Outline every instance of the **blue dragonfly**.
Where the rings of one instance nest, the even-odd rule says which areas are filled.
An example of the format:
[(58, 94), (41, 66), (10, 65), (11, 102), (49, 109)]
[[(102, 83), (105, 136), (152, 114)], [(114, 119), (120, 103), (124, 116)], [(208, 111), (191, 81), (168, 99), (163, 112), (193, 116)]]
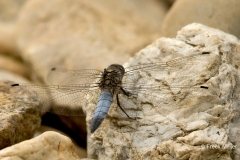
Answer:
[(137, 118), (129, 114), (125, 110), (126, 105), (132, 105), (129, 103), (121, 103), (121, 97), (131, 100), (141, 95), (143, 97), (148, 98), (149, 101), (164, 101), (159, 96), (168, 94), (169, 95), (173, 94), (173, 90), (193, 92), (194, 90), (207, 89), (209, 88), (207, 86), (175, 85), (165, 86), (161, 84), (155, 83), (150, 84), (145, 81), (141, 81), (141, 72), (146, 72), (156, 78), (161, 79), (177, 72), (181, 72), (181, 66), (186, 65), (196, 65), (198, 61), (203, 61), (211, 53), (207, 52), (200, 53), (175, 59), (165, 62), (150, 63), (137, 65), (125, 68), (121, 65), (117, 64), (112, 64), (102, 71), (94, 69), (72, 70), (57, 68), (53, 68), (48, 75), (48, 79), (53, 85), (22, 84), (13, 84), (10, 86), (17, 88), (21, 88), (34, 94), (38, 97), (40, 103), (37, 107), (38, 110), (45, 112), (51, 112), (57, 114), (71, 116), (80, 116), (85, 113), (82, 108), (89, 103), (89, 97), (93, 96), (94, 94), (99, 96), (90, 126), (91, 134), (99, 127), (106, 116), (112, 103), (116, 103), (122, 112), (130, 119), (134, 119)]

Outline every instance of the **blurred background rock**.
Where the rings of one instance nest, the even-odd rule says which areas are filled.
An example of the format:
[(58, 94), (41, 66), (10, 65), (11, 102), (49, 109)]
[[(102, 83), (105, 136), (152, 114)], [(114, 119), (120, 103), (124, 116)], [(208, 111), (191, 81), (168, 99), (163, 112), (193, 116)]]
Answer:
[[(101, 70), (110, 64), (115, 63), (123, 64), (138, 51), (151, 43), (156, 39), (162, 36), (171, 37), (175, 37), (177, 31), (187, 24), (195, 22), (201, 23), (208, 26), (218, 28), (239, 38), (240, 38), (240, 1), (238, 0), (193, 0), (123, 0), (119, 1), (105, 0), (100, 1), (96, 0), (91, 1), (87, 0), (53, 0), (49, 1), (45, 0), (0, 0), (0, 79), (18, 82), (28, 81), (34, 83), (47, 83), (46, 76), (49, 70), (53, 67), (58, 67), (76, 70), (86, 68), (93, 68)], [(66, 133), (79, 147), (86, 148), (86, 132), (85, 117), (69, 117), (50, 114), (46, 114), (41, 118), (44, 125), (53, 127)]]

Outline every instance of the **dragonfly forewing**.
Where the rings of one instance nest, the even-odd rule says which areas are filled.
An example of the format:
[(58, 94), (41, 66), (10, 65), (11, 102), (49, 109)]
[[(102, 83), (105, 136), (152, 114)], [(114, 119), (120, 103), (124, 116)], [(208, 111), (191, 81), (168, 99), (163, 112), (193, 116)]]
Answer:
[(174, 76), (177, 74), (182, 79), (187, 79), (192, 78), (191, 72), (190, 74), (189, 71), (189, 67), (193, 66), (194, 65), (198, 65), (201, 63), (207, 63), (206, 58), (207, 60), (210, 56), (214, 56), (215, 55), (208, 53), (210, 52), (204, 52), (200, 54), (196, 54), (184, 57), (179, 58), (165, 62), (158, 62), (146, 64), (141, 64), (125, 68), (126, 72), (123, 81), (123, 83), (136, 83), (141, 76), (142, 71), (143, 72), (147, 72), (152, 76), (157, 79), (166, 79), (169, 77)]
[(59, 68), (52, 68), (47, 77), (47, 82), (52, 85), (58, 85), (77, 84), (93, 83), (99, 81), (101, 77), (102, 73), (101, 71), (93, 69), (75, 70), (71, 70)]
[(145, 84), (125, 84), (121, 87), (124, 87), (122, 88), (133, 96), (139, 96), (139, 94), (147, 95), (151, 97), (153, 97), (153, 99), (158, 98), (165, 97), (163, 96), (170, 95), (175, 96), (179, 94), (185, 93), (190, 94), (194, 94), (194, 92), (202, 90), (206, 90), (209, 88), (206, 86), (195, 86), (181, 85), (177, 85), (165, 86), (157, 84), (149, 84), (151, 85)]

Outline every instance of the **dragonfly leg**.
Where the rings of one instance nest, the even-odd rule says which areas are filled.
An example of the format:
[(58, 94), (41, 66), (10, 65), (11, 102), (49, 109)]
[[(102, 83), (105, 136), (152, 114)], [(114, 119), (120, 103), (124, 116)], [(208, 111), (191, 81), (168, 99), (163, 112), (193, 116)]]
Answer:
[(119, 100), (118, 94), (116, 94), (117, 100), (117, 104), (124, 113), (126, 114), (128, 118), (133, 119), (135, 118), (131, 118), (124, 110), (121, 106)]
[(124, 94), (125, 95), (129, 97), (130, 95), (130, 93), (126, 91), (121, 87), (120, 88), (121, 90)]

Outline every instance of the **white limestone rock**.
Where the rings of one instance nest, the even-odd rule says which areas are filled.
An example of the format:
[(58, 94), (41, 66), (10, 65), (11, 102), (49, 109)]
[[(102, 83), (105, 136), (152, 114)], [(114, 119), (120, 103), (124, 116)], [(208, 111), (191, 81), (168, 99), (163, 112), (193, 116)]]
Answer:
[[(200, 24), (193, 23), (185, 27), (179, 31), (176, 39), (165, 38), (161, 38), (157, 40), (152, 44), (138, 52), (125, 66), (130, 66), (148, 63), (168, 62), (164, 64), (170, 68), (168, 72), (160, 69), (156, 72), (153, 70), (147, 72), (140, 72), (135, 78), (137, 84), (154, 85), (161, 85), (168, 88), (162, 93), (156, 90), (149, 93), (150, 95), (138, 95), (138, 99), (129, 100), (125, 99), (120, 101), (123, 104), (127, 104), (125, 109), (132, 117), (137, 116), (137, 120), (132, 120), (126, 117), (114, 103), (110, 109), (107, 117), (94, 134), (88, 137), (88, 152), (90, 158), (107, 159), (168, 159), (233, 159), (231, 158), (239, 159), (240, 153), (240, 140), (239, 136), (240, 130), (238, 126), (240, 122), (239, 113), (239, 88), (240, 45), (239, 40), (233, 36), (216, 29), (210, 28)], [(190, 85), (192, 89), (185, 88), (179, 89), (172, 86), (179, 85), (183, 86)], [(90, 122), (90, 115), (91, 111), (87, 111), (87, 121)], [(179, 57), (184, 59), (171, 61)], [(208, 89), (198, 87), (205, 85)], [(94, 103), (89, 105), (94, 106)]]
[[(54, 128), (47, 126), (41, 125), (37, 130), (34, 135), (34, 137), (36, 137), (44, 133), (45, 132), (53, 131), (61, 134), (65, 136), (67, 136), (67, 134), (55, 128)], [(87, 157), (87, 153), (86, 149), (80, 146), (72, 139), (72, 143), (74, 144), (76, 153), (77, 153), (78, 157), (82, 159), (82, 158), (86, 158)]]
[(0, 151), (0, 159), (4, 159), (5, 160), (9, 159), (14, 160), (23, 160), (21, 159), (28, 160), (76, 160), (80, 160), (75, 151), (74, 145), (73, 145), (71, 140), (69, 138), (58, 133), (56, 132), (51, 131), (41, 134), (41, 135), (30, 140), (24, 141), (20, 143), (4, 149)]

